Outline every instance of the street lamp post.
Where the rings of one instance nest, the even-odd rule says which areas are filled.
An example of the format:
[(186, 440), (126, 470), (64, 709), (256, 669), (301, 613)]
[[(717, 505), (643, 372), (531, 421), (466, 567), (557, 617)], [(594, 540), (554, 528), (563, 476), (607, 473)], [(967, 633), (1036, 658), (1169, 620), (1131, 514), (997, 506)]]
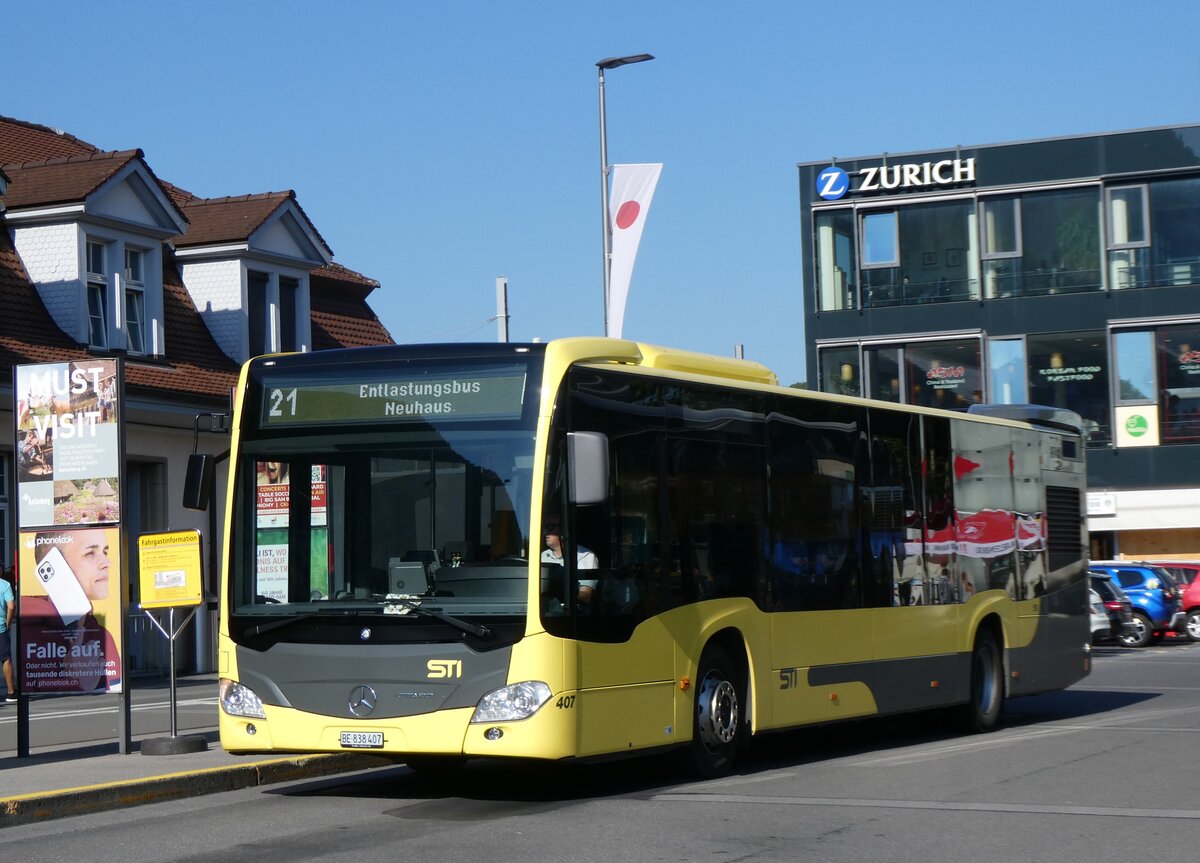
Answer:
[(654, 59), (652, 54), (638, 54), (604, 59), (595, 63), (598, 69), (599, 81), (600, 158), (601, 162), (603, 262), (604, 272), (603, 298), (604, 310), (604, 336), (608, 335), (608, 321), (611, 269), (611, 236), (609, 220), (608, 161), (607, 156), (604, 75), (606, 70)]

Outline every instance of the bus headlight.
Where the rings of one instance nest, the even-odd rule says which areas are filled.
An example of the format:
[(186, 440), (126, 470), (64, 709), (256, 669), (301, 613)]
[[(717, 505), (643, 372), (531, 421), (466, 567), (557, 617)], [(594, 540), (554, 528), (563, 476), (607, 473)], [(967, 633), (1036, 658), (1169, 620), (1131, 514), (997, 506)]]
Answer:
[(222, 678), (219, 682), (219, 702), (222, 709), (227, 715), (265, 719), (265, 712), (260, 698), (250, 689), (237, 682)]
[(551, 691), (548, 685), (540, 681), (529, 681), (510, 685), (487, 693), (479, 701), (471, 720), (472, 724), (508, 721), (516, 721), (528, 718), (538, 711), (551, 697)]

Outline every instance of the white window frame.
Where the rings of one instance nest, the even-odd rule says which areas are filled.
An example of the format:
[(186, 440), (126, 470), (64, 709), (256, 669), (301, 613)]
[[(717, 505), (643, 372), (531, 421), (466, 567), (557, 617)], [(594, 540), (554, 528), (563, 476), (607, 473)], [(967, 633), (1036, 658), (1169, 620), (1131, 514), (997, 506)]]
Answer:
[[(123, 293), (123, 302), (126, 345), (128, 352), (141, 355), (146, 352), (145, 293), (144, 273), (147, 256), (146, 251), (126, 244), (124, 252), (125, 259)], [(135, 257), (137, 261), (139, 271), (136, 279), (133, 275), (130, 260)]]
[[(893, 207), (875, 209), (863, 209), (859, 211), (859, 261), (861, 269), (885, 269), (899, 267), (899, 210)], [(868, 245), (866, 224), (868, 217), (881, 215), (889, 215), (893, 216), (892, 247), (893, 256), (891, 260), (867, 262)]]
[[(86, 342), (91, 347), (105, 349), (109, 347), (108, 327), (109, 307), (109, 280), (107, 270), (110, 244), (99, 239), (88, 236), (86, 240), (85, 255), (86, 280), (85, 297), (85, 307), (87, 311)], [(97, 249), (99, 257), (99, 268), (92, 265), (96, 262), (92, 253)], [(93, 303), (93, 296), (98, 297), (99, 317)]]
[[(1147, 184), (1132, 184), (1105, 188), (1105, 225), (1107, 244), (1107, 249), (1111, 251), (1128, 249), (1147, 248), (1151, 247), (1150, 222), (1150, 209)], [(1115, 234), (1113, 222), (1113, 193), (1135, 190), (1140, 191), (1142, 217), (1141, 222), (1141, 230), (1142, 240), (1127, 242), (1116, 242), (1112, 239)]]
[[(1021, 198), (1015, 195), (1006, 195), (1002, 196), (982, 196), (978, 198), (978, 215), (980, 259), (984, 261), (991, 260), (1016, 259), (1023, 257), (1022, 215)], [(986, 233), (988, 204), (999, 201), (1009, 201), (1013, 203), (1014, 214), (1015, 250), (1011, 251), (989, 251)]]

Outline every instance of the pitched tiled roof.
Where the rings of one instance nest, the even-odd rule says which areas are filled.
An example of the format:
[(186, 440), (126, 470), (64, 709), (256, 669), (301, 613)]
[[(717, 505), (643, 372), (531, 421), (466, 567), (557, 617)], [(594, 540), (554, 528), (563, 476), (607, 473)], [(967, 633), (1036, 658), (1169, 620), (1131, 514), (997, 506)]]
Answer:
[(8, 163), (3, 166), (11, 181), (4, 203), (8, 209), (13, 210), (23, 207), (82, 201), (135, 158), (143, 157), (140, 149), (116, 152), (96, 153), (20, 163)]
[[(88, 143), (50, 128), (0, 116), (0, 164), (10, 181), (3, 203), (9, 210), (83, 200), (136, 158), (190, 225), (186, 233), (173, 239), (179, 247), (245, 241), (289, 200), (323, 247), (329, 248), (290, 191), (204, 200), (181, 188), (154, 177), (139, 150), (104, 152)], [(187, 403), (210, 401), (220, 406), (236, 383), (239, 367), (220, 350), (181, 282), (178, 265), (167, 243), (163, 255), (164, 324), (167, 355), (152, 359), (129, 358), (126, 363), (126, 383), (134, 395), (139, 389), (157, 399)], [(95, 355), (57, 327), (14, 249), (3, 213), (0, 209), (0, 384), (10, 379), (13, 364), (84, 360)], [(313, 349), (365, 346), (394, 343), (365, 300), (380, 283), (339, 264), (328, 264), (310, 272)]]
[(180, 248), (246, 241), (260, 227), (286, 202), (292, 202), (319, 242), (331, 253), (328, 246), (297, 201), (293, 190), (217, 198), (193, 198), (182, 205), (190, 224), (187, 232), (174, 240), (175, 245)]
[(315, 289), (319, 287), (327, 287), (346, 292), (352, 292), (364, 297), (381, 286), (379, 282), (364, 275), (335, 262), (331, 263), (310, 271), (310, 281)]
[[(164, 362), (129, 359), (126, 364), (126, 380), (128, 388), (153, 390), (158, 395), (188, 401), (204, 398), (223, 399), (236, 383), (238, 368), (218, 348), (200, 318), (180, 282), (174, 261), (164, 262), (164, 303), (167, 354)], [(7, 227), (0, 218), (0, 294), (3, 298), (3, 313), (0, 317), (0, 378), (11, 380), (11, 367), (16, 364), (87, 360), (92, 354), (56, 326), (12, 245)]]
[(378, 282), (339, 264), (331, 264), (313, 270), (309, 273), (313, 345), (314, 350), (394, 344), (393, 339), (366, 302), (367, 295), (379, 286)]
[(82, 155), (98, 152), (98, 148), (60, 130), (7, 117), (0, 116), (0, 163), (20, 163), (44, 159)]

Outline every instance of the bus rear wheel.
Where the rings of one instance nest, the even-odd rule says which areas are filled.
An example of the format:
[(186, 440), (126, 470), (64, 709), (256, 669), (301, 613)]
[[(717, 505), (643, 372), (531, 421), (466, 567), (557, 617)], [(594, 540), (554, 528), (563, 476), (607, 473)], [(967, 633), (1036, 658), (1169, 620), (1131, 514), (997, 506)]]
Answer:
[(690, 750), (690, 765), (697, 774), (709, 778), (725, 775), (732, 767), (743, 731), (742, 699), (739, 678), (735, 664), (724, 649), (710, 646), (702, 654), (698, 669), (698, 679), (693, 720), (693, 735)]
[(971, 656), (970, 699), (965, 708), (966, 727), (970, 731), (982, 733), (991, 731), (997, 726), (1004, 700), (1003, 656), (997, 637), (991, 630), (984, 629), (978, 633)]

